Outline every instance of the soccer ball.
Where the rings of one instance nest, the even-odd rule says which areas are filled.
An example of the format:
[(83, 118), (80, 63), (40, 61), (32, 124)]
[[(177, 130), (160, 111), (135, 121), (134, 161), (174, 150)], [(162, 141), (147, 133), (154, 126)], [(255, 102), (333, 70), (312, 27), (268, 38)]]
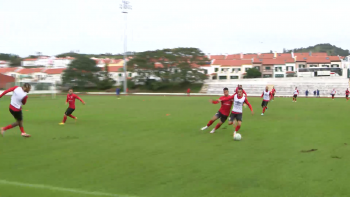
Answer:
[(239, 141), (242, 139), (242, 138), (241, 134), (237, 133), (236, 134), (234, 137), (234, 140)]

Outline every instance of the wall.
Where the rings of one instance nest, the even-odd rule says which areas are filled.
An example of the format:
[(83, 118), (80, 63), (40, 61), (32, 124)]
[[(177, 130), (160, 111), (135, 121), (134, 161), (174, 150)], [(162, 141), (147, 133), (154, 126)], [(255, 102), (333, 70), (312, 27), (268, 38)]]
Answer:
[(15, 82), (15, 78), (13, 78), (13, 77), (2, 74), (0, 74), (0, 89), (6, 89), (10, 87), (6, 87), (10, 84), (8, 83), (13, 83)]

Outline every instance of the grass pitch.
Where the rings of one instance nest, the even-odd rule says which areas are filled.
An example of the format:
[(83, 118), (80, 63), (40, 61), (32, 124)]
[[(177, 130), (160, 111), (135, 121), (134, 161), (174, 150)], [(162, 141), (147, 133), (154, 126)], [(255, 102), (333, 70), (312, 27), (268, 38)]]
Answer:
[[(83, 106), (77, 100), (77, 108), (73, 115), (79, 117), (77, 122), (69, 118), (64, 126), (58, 125), (66, 109), (65, 97), (61, 96), (54, 100), (47, 98), (29, 98), (27, 105), (23, 107), (25, 131), (33, 136), (27, 139), (21, 138), (19, 128), (8, 130), (4, 137), (0, 139), (0, 197), (21, 197), (26, 196), (45, 197), (126, 196), (147, 197), (279, 197), (349, 196), (350, 190), (347, 184), (350, 179), (348, 170), (350, 145), (349, 116), (350, 103), (343, 99), (300, 98), (297, 103), (292, 103), (292, 98), (278, 98), (269, 104), (265, 116), (261, 116), (261, 100), (257, 98), (249, 98), (255, 112), (254, 116), (250, 115), (249, 108), (244, 108), (243, 122), (240, 132), (243, 138), (239, 142), (231, 140), (233, 128), (226, 123), (214, 134), (208, 134), (215, 123), (207, 131), (199, 131), (218, 110), (220, 105), (209, 104), (208, 99), (218, 97), (173, 97), (129, 96), (118, 100), (113, 96), (88, 96), (80, 95), (87, 105)], [(15, 121), (8, 111), (9, 97), (0, 98), (0, 126), (5, 126)]]

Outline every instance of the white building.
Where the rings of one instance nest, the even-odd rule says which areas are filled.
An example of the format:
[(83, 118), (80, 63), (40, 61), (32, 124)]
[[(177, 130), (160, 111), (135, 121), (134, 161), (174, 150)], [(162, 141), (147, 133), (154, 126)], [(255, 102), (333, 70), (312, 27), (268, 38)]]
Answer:
[(10, 62), (9, 61), (1, 60), (0, 61), (0, 68), (5, 68), (10, 66)]

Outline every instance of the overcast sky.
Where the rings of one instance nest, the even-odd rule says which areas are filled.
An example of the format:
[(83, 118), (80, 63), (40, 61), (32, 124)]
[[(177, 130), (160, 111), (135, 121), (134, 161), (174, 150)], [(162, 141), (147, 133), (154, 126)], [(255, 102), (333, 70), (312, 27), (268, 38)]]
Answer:
[[(238, 0), (129, 0), (133, 8), (128, 15), (128, 51), (139, 51), (178, 47), (198, 47), (206, 53), (216, 54), (247, 53), (267, 52), (273, 50), (281, 52), (284, 48), (288, 49), (308, 46), (320, 43), (330, 43), (345, 49), (350, 49), (350, 0)], [(0, 53), (12, 53), (24, 56), (38, 52), (49, 55), (53, 55), (78, 49), (81, 53), (123, 53), (123, 33), (124, 27), (123, 16), (119, 8), (121, 1), (115, 0), (0, 0)]]

